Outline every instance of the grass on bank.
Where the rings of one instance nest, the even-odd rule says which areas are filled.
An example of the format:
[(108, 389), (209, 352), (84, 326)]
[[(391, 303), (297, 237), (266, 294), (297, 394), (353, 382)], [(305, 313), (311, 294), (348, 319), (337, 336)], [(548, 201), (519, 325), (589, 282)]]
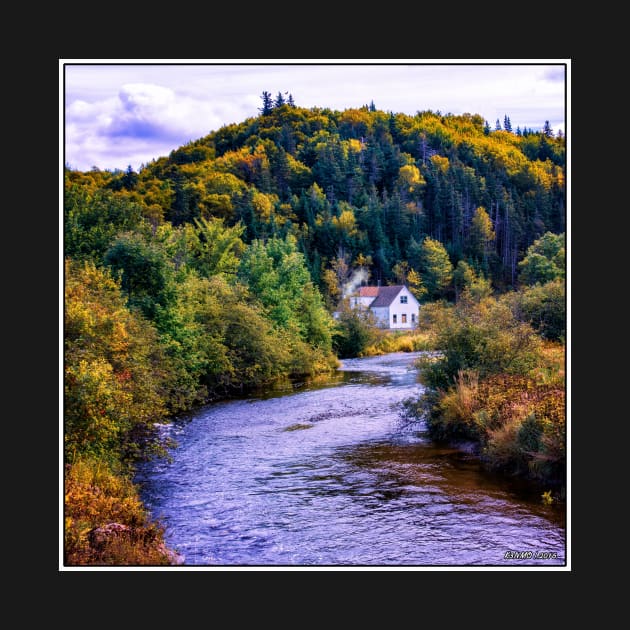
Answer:
[(66, 464), (65, 477), (65, 514), (64, 543), (65, 563), (70, 566), (105, 565), (131, 566), (142, 565), (170, 565), (175, 555), (165, 547), (161, 528), (150, 521), (139, 497), (137, 489), (124, 472), (115, 470), (102, 459), (79, 457), (72, 463)]
[(375, 332), (376, 340), (367, 347), (360, 355), (365, 357), (381, 355), (396, 352), (414, 352), (428, 350), (432, 350), (432, 336), (429, 332), (417, 330), (409, 331), (399, 331), (377, 330)]

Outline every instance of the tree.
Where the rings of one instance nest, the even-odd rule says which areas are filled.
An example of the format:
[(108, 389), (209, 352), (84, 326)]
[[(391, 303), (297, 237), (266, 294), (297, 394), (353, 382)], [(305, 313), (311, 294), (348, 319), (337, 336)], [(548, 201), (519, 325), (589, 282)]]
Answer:
[(483, 127), (484, 135), (489, 135), (491, 130), (489, 123), (486, 119)]
[(523, 288), (519, 291), (507, 294), (504, 298), (510, 305), (515, 316), (519, 319), (528, 323), (544, 338), (557, 341), (562, 341), (566, 333), (566, 313), (565, 282), (559, 278), (546, 283)]
[(512, 128), (510, 119), (506, 114), (504, 117), (504, 130), (511, 133), (512, 132)]
[(282, 93), (282, 92), (279, 91), (276, 96), (276, 98), (274, 102), (274, 107), (280, 107), (285, 104), (285, 99)]
[(500, 131), (501, 129), (501, 124), (499, 119), (497, 117), (495, 125), (495, 131)]
[(262, 108), (259, 109), (262, 115), (269, 115), (273, 108), (273, 103), (271, 94), (267, 91), (263, 91), (261, 98), (263, 102)]
[(476, 275), (473, 268), (464, 260), (459, 260), (453, 274), (453, 283), (455, 291), (455, 297), (458, 301), (462, 292), (473, 284), (476, 279)]
[(486, 279), (482, 273), (477, 274), (473, 268), (465, 260), (459, 260), (453, 274), (453, 283), (457, 302), (461, 301), (475, 302), (479, 302), (483, 299), (489, 297), (492, 293), (492, 288), (488, 279)]
[(174, 289), (173, 268), (167, 259), (165, 251), (158, 244), (150, 242), (140, 235), (132, 233), (127, 233), (120, 236), (105, 254), (104, 261), (112, 270), (120, 274), (122, 290), (127, 294), (130, 306), (138, 307), (146, 317), (157, 323), (159, 328), (158, 318), (173, 304), (175, 294)]
[(64, 314), (65, 354), (65, 431), (64, 440), (67, 453), (117, 454), (131, 447), (129, 436), (133, 428), (142, 425), (146, 426), (163, 417), (166, 411), (165, 400), (166, 362), (155, 328), (137, 313), (133, 313), (126, 308), (124, 296), (120, 293), (120, 285), (107, 270), (99, 269), (92, 262), (74, 263), (67, 259), (65, 266), (65, 305)]
[(484, 270), (488, 272), (488, 257), (496, 237), (491, 220), (484, 207), (479, 206), (476, 210), (471, 222), (469, 238), (470, 243), (469, 250), (472, 256), (476, 257), (482, 265)]
[(208, 219), (203, 218), (195, 220), (195, 231), (196, 239), (193, 245), (193, 258), (195, 266), (202, 275), (209, 276), (220, 274), (235, 275), (238, 269), (240, 256), (244, 250), (245, 246), (241, 238), (245, 228), (240, 223), (233, 227), (225, 227), (222, 219), (212, 217)]
[(542, 132), (545, 137), (553, 137), (554, 133), (552, 128), (548, 120), (546, 120)]
[(64, 211), (65, 215), (64, 228), (65, 254), (75, 259), (89, 259), (99, 263), (119, 232), (138, 228), (142, 221), (143, 207), (127, 198), (118, 196), (108, 190), (99, 190), (90, 195), (87, 190), (77, 185), (71, 185), (66, 190), (64, 202)]
[(421, 277), (413, 268), (410, 268), (407, 274), (406, 283), (409, 289), (414, 296), (419, 300), (425, 295), (426, 295), (427, 291), (423, 284)]
[(443, 297), (446, 289), (452, 281), (453, 267), (446, 250), (440, 241), (426, 237), (422, 243), (420, 253), (420, 271), (426, 287), (429, 297), (434, 298)]
[(547, 232), (530, 246), (524, 259), (518, 265), (520, 269), (520, 281), (526, 284), (531, 285), (538, 283), (545, 283), (565, 276), (565, 255), (564, 234), (555, 234)]
[(336, 329), (333, 339), (333, 346), (340, 358), (347, 358), (359, 356), (365, 351), (367, 347), (376, 341), (376, 322), (373, 313), (368, 309), (357, 309), (349, 307), (349, 302), (346, 298), (340, 306)]
[(286, 102), (290, 107), (294, 107), (296, 106), (294, 100), (293, 95), (290, 93), (289, 92), (288, 98)]
[(392, 273), (394, 276), (396, 283), (400, 285), (407, 285), (407, 278), (409, 271), (409, 263), (406, 261), (401, 261), (395, 264), (392, 268)]
[(245, 252), (241, 261), (240, 270), (240, 277), (246, 281), (252, 294), (257, 297), (265, 308), (271, 320), (279, 327), (291, 331), (304, 341), (325, 347), (325, 335), (322, 331), (322, 322), (326, 321), (325, 311), (318, 294), (313, 287), (303, 254), (297, 250), (296, 238), (288, 234), (285, 239), (275, 238), (270, 239), (265, 243), (259, 240), (252, 242)]

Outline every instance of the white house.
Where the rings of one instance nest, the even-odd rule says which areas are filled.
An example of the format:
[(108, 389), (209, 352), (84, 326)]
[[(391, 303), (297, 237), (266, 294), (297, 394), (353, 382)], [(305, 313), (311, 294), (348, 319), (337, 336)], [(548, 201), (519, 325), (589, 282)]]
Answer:
[(350, 297), (350, 305), (356, 308), (369, 308), (374, 314), (380, 327), (394, 329), (411, 329), (417, 327), (420, 304), (405, 285), (379, 287), (371, 286), (360, 287), (357, 293)]

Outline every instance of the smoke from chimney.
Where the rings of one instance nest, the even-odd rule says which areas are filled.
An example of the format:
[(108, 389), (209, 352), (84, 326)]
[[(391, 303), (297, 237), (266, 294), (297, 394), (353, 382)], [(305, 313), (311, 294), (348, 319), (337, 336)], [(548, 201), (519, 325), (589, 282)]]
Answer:
[(343, 297), (344, 299), (348, 297), (354, 293), (360, 285), (368, 280), (368, 275), (367, 271), (363, 269), (360, 269), (353, 272), (348, 282), (343, 285)]

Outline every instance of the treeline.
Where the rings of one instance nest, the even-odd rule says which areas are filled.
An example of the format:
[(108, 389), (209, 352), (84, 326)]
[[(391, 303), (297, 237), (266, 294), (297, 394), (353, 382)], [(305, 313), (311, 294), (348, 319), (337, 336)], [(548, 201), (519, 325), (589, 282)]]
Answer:
[[(373, 282), (384, 284), (401, 280), (394, 267), (401, 262), (423, 278), (428, 270), (419, 248), (428, 237), (444, 249), (453, 268), (462, 260), (500, 291), (518, 285), (518, 264), (533, 241), (547, 232), (560, 233), (565, 230), (565, 138), (555, 137), (548, 125), (540, 132), (513, 133), (507, 116), (508, 129), (491, 130), (480, 115), (452, 115), (423, 110), (414, 116), (381, 112), (372, 105), (340, 112), (327, 109), (304, 109), (288, 103), (280, 92), (275, 101), (265, 92), (261, 116), (224, 127), (143, 167), (139, 172), (69, 172), (69, 181), (83, 189), (107, 191), (138, 204), (140, 213), (157, 227), (166, 221), (177, 227), (202, 218), (219, 217), (229, 226), (243, 225), (243, 241), (293, 235), (313, 280), (330, 306), (336, 290), (358, 264), (367, 269)], [(453, 298), (456, 290), (451, 281), (428, 292), (426, 298)]]

